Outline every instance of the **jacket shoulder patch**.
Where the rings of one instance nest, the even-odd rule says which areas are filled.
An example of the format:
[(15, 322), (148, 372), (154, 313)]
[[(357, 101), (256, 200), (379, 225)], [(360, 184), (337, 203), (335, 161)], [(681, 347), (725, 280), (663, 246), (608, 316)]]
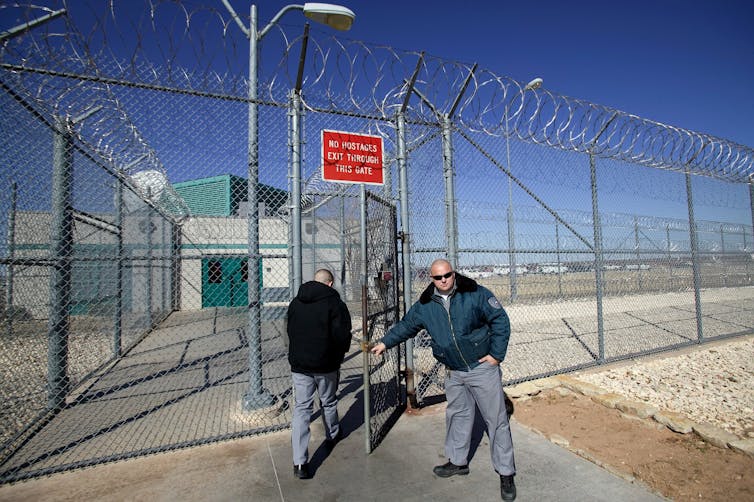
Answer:
[(492, 296), (488, 298), (488, 302), (491, 307), (495, 309), (501, 309), (503, 308), (499, 301), (498, 301), (496, 297)]

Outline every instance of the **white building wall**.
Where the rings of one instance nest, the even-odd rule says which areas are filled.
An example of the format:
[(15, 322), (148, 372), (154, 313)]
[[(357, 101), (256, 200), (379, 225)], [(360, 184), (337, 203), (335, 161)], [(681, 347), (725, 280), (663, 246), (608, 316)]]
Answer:
[[(153, 217), (151, 226), (146, 211), (124, 217), (124, 248), (126, 257), (142, 257), (123, 272), (130, 276), (130, 289), (123, 290), (128, 296), (123, 302), (134, 312), (146, 312), (148, 296), (154, 310), (169, 310), (170, 289), (174, 286), (170, 281), (171, 252), (170, 227), (162, 218)], [(210, 256), (246, 256), (248, 252), (248, 226), (245, 218), (191, 217), (181, 225), (180, 271), (178, 308), (185, 310), (200, 310), (202, 303), (202, 258)], [(288, 289), (290, 276), (288, 253), (288, 223), (278, 218), (263, 218), (260, 222), (260, 248), (262, 256), (264, 289)], [(14, 306), (26, 308), (35, 319), (49, 318), (50, 288), (50, 266), (15, 266), (14, 271)], [(334, 222), (326, 223), (319, 221), (313, 243), (311, 233), (304, 235), (304, 281), (311, 280), (315, 269), (324, 267), (333, 271), (339, 288), (341, 257), (339, 226)], [(16, 216), (15, 257), (41, 259), (50, 257), (50, 229), (51, 215), (47, 212), (18, 212)], [(118, 237), (114, 234), (77, 221), (75, 237), (76, 246), (90, 246), (96, 251), (97, 247), (114, 250)], [(116, 285), (92, 284), (92, 288), (101, 287), (104, 293), (115, 291)], [(151, 257), (154, 263), (151, 278), (147, 276), (147, 260)], [(146, 287), (151, 283), (152, 295), (147, 295)], [(147, 234), (150, 228), (152, 233), (151, 241)]]

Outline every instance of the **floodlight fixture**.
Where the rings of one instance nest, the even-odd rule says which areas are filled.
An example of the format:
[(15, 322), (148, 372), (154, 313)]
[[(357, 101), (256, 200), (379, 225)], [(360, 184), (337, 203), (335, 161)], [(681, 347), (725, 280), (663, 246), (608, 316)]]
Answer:
[[(309, 19), (341, 31), (349, 30), (355, 18), (354, 12), (347, 8), (339, 5), (323, 3), (290, 4), (282, 7), (262, 29), (258, 30), (257, 9), (255, 3), (250, 6), (250, 25), (246, 28), (228, 0), (221, 0), (233, 19), (249, 40), (248, 138), (248, 177), (247, 181), (248, 229), (248, 255), (249, 283), (248, 294), (249, 316), (247, 336), (249, 343), (249, 387), (243, 399), (243, 409), (249, 410), (272, 406), (275, 397), (262, 387), (261, 340), (261, 312), (260, 289), (251, 285), (261, 283), (260, 269), (261, 261), (259, 241), (258, 201), (259, 163), (258, 100), (259, 45), (263, 38), (287, 12), (295, 10), (301, 11)], [(293, 274), (300, 279), (301, 247), (294, 244), (295, 254), (294, 261), (299, 264)], [(301, 242), (301, 237), (293, 236), (291, 240)], [(295, 208), (300, 208), (298, 204), (294, 204)]]
[(525, 86), (524, 90), (533, 90), (537, 89), (543, 85), (543, 79), (539, 77), (537, 77), (533, 79)]
[(303, 12), (306, 17), (316, 22), (323, 24), (340, 31), (346, 31), (350, 29), (355, 18), (354, 12), (343, 6), (334, 4), (322, 3), (315, 3), (309, 2), (304, 4), (303, 8)]

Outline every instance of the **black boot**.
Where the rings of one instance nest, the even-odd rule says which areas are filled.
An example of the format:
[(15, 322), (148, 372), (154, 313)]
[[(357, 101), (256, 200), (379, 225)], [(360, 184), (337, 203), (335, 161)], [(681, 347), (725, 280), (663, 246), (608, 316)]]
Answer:
[(293, 472), (295, 477), (299, 479), (309, 479), (310, 475), (308, 467), (308, 463), (298, 465), (294, 465)]
[(433, 471), (436, 476), (443, 477), (449, 477), (455, 475), (465, 475), (469, 474), (469, 470), (468, 465), (456, 465), (449, 461), (447, 463), (439, 466), (434, 467)]
[(516, 496), (516, 489), (514, 479), (514, 475), (500, 475), (500, 479), (501, 493), (502, 500), (509, 501), (515, 500)]

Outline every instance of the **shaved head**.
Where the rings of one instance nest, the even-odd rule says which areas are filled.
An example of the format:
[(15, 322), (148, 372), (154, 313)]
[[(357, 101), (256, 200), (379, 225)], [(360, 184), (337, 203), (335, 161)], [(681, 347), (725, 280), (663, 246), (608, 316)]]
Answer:
[(314, 280), (323, 284), (330, 286), (334, 281), (334, 276), (329, 270), (325, 269), (320, 269), (316, 271), (314, 276)]
[(430, 267), (430, 271), (436, 267), (436, 266), (443, 265), (447, 266), (450, 270), (452, 270), (452, 266), (448, 260), (444, 259), (437, 259), (432, 262), (432, 263)]

